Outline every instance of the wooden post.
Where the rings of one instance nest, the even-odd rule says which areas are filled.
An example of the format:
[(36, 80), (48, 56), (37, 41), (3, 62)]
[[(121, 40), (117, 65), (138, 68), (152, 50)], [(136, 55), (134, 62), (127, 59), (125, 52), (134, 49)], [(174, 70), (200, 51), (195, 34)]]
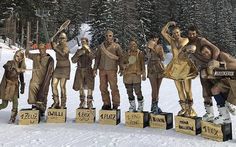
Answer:
[(38, 47), (39, 39), (39, 20), (37, 18), (36, 27), (36, 44)]
[(12, 45), (15, 45), (16, 41), (16, 34), (17, 36), (16, 31), (16, 25), (17, 19), (15, 15), (12, 19), (13, 19), (13, 34)]
[(26, 47), (28, 50), (30, 48), (29, 44), (30, 40), (30, 22), (28, 20), (27, 25), (27, 34)]
[(22, 21), (21, 34), (21, 45), (23, 48), (24, 38), (24, 22)]
[(32, 35), (31, 36), (32, 32), (31, 34), (32, 27), (31, 26), (31, 22), (29, 22), (29, 41), (32, 41), (32, 37), (31, 39)]
[(47, 42), (49, 42), (49, 35), (47, 30), (45, 18), (43, 17), (41, 17), (41, 20), (43, 25), (43, 29), (46, 41)]

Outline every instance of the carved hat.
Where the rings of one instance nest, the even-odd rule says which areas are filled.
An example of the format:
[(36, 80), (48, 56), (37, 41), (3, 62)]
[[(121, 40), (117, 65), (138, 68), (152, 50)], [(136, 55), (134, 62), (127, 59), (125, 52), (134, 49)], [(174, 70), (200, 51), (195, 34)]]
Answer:
[(45, 44), (41, 43), (40, 43), (38, 47), (38, 49), (46, 49), (46, 48)]
[(66, 34), (62, 32), (59, 36), (60, 39), (66, 39), (67, 41), (67, 35)]

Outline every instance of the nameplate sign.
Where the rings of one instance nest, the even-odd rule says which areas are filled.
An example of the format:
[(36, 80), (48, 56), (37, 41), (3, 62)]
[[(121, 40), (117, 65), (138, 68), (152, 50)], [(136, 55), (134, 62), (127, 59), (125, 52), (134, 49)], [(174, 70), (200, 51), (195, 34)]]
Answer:
[(211, 122), (201, 121), (201, 135), (202, 137), (217, 141), (221, 141), (219, 142), (230, 140), (232, 139), (232, 125), (231, 123), (225, 124), (220, 124), (218, 125)]
[(77, 109), (76, 110), (76, 118), (75, 122), (78, 123), (94, 123), (96, 119), (96, 110), (95, 108), (89, 109), (83, 109), (79, 108)]
[(178, 133), (179, 132), (186, 134), (192, 135), (196, 135), (201, 133), (201, 118), (199, 117), (191, 118), (179, 116), (175, 116), (175, 129)]
[(66, 109), (53, 109), (49, 108), (47, 112), (47, 123), (65, 123), (66, 121)]
[(99, 123), (102, 124), (112, 125), (116, 125), (120, 123), (120, 111), (119, 109), (117, 110), (100, 110), (99, 113)]
[(39, 110), (25, 109), (23, 109), (19, 111), (19, 125), (27, 125), (38, 124), (40, 120), (39, 117)]
[(125, 125), (128, 127), (143, 128), (147, 126), (148, 126), (149, 122), (149, 116), (148, 112), (125, 112)]
[(163, 113), (165, 112), (162, 113), (157, 115), (150, 113), (150, 117), (149, 124), (151, 128), (158, 128), (165, 129), (169, 129), (173, 128), (173, 113)]

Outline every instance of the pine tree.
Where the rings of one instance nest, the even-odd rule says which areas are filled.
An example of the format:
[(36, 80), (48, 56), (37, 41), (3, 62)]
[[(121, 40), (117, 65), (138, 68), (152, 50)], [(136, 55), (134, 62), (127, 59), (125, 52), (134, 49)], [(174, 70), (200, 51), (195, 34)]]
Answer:
[(195, 6), (195, 20), (193, 22), (198, 28), (200, 32), (201, 35), (211, 41), (214, 41), (215, 36), (216, 37), (214, 33), (215, 19), (214, 6), (207, 0), (200, 0)]
[(122, 47), (123, 49), (124, 47), (124, 46), (126, 39), (125, 31), (124, 30), (127, 24), (126, 24), (124, 20), (125, 16), (124, 10), (123, 7), (123, 1), (121, 0), (115, 0), (113, 1), (112, 2), (112, 14), (114, 18), (114, 22), (115, 21), (113, 26), (114, 28), (114, 32), (115, 38), (117, 38), (119, 42)]
[(67, 30), (66, 31), (68, 38), (71, 39), (75, 37), (79, 32), (79, 28), (82, 22), (82, 15), (80, 3), (79, 4), (77, 0), (59, 0), (57, 1), (59, 2), (54, 5), (52, 13), (53, 13), (52, 19), (54, 23), (55, 28), (57, 28), (68, 19), (71, 20), (70, 25), (69, 25)]
[(151, 31), (154, 32), (158, 33), (158, 34), (160, 33), (162, 28), (167, 22), (171, 20), (171, 11), (169, 10), (174, 9), (169, 7), (171, 7), (170, 2), (171, 1), (156, 1), (154, 0), (153, 3), (153, 7), (154, 13), (152, 19), (152, 26)]
[(110, 6), (108, 1), (106, 0), (93, 0), (90, 8), (89, 17), (90, 19), (89, 24), (91, 25), (91, 29), (90, 31), (92, 35), (92, 38), (91, 45), (94, 47), (98, 46), (104, 39), (104, 34), (107, 29), (110, 29), (111, 24), (107, 22), (111, 22), (112, 17), (111, 12), (109, 6)]
[(176, 2), (171, 2), (175, 4), (175, 6), (176, 10), (171, 11), (172, 19), (176, 21), (183, 31), (183, 35), (187, 35), (187, 29), (190, 25), (194, 25), (197, 26), (198, 30), (200, 31), (200, 35), (207, 38), (212, 41), (215, 37), (214, 27), (215, 25), (215, 16), (214, 7), (212, 3), (207, 0), (200, 0), (196, 1), (188, 0), (180, 0)]
[[(142, 35), (146, 35), (148, 37), (152, 34), (153, 22), (154, 11), (153, 6), (153, 0), (137, 0), (137, 10), (139, 14), (138, 20), (139, 18), (140, 22), (141, 24), (142, 22), (142, 29), (143, 33)], [(146, 36), (142, 36), (144, 37)]]
[(136, 38), (140, 47), (142, 47), (145, 43), (142, 28), (141, 23), (139, 18), (139, 14), (137, 8), (136, 1), (134, 0), (127, 1), (124, 0), (120, 1), (121, 5), (120, 5), (122, 9), (121, 10), (123, 11), (122, 16), (122, 23), (121, 33), (122, 31), (120, 38), (122, 39), (121, 42), (123, 46), (123, 48), (127, 48), (129, 42), (132, 37)]
[(177, 24), (181, 29), (183, 32), (182, 34), (186, 36), (187, 35), (186, 32), (187, 29), (190, 24), (196, 23), (195, 18), (196, 1), (188, 0), (180, 0), (176, 2), (176, 7), (178, 11), (177, 14), (174, 14), (174, 19), (177, 23)]
[(215, 32), (218, 37), (215, 38), (216, 43), (221, 50), (228, 52), (234, 55), (236, 55), (235, 47), (236, 47), (235, 43), (235, 39), (233, 35), (232, 26), (232, 7), (230, 3), (226, 0), (220, 0), (222, 1), (217, 1), (216, 4), (215, 8), (216, 12), (215, 11), (216, 17)]
[(235, 43), (236, 41), (236, 25), (233, 24), (236, 24), (236, 8), (233, 9), (232, 20), (232, 25), (233, 23), (232, 28), (233, 33), (234, 31), (233, 37), (234, 35)]
[[(214, 9), (212, 4), (207, 0), (203, 0), (193, 1), (189, 0), (184, 4), (184, 8), (182, 8), (182, 15), (180, 15), (180, 21), (181, 27), (184, 31), (186, 35), (187, 32), (186, 31), (189, 25), (193, 25), (197, 26), (201, 36), (208, 38), (210, 40), (214, 40), (215, 36), (214, 32), (215, 18)], [(183, 0), (182, 3), (184, 3)]]

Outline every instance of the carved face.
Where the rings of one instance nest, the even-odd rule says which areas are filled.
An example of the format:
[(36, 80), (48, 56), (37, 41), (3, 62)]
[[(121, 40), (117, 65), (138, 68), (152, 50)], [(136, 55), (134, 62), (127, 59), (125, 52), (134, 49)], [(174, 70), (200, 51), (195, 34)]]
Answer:
[(59, 36), (59, 43), (63, 43), (67, 42), (67, 37), (65, 33), (61, 33)]
[(106, 40), (108, 43), (112, 43), (114, 39), (113, 38), (113, 33), (111, 31), (107, 31), (106, 35), (105, 36)]
[(81, 39), (81, 42), (82, 46), (88, 45), (88, 43), (86, 39)]
[(46, 48), (43, 46), (39, 46), (39, 51), (41, 56), (42, 55), (46, 54)]
[(59, 38), (59, 43), (65, 43), (67, 40), (64, 38)]
[(130, 49), (133, 50), (137, 50), (137, 43), (135, 41), (131, 41), (130, 44)]
[(17, 62), (21, 62), (24, 58), (24, 54), (22, 50), (21, 52), (20, 50), (16, 52), (14, 56), (14, 60)]
[(190, 31), (189, 29), (188, 34), (188, 39), (191, 41), (195, 41), (197, 37), (197, 32), (195, 31)]
[(158, 37), (157, 37), (153, 39), (157, 44), (159, 40), (159, 38)]
[(203, 47), (203, 49), (201, 51), (202, 56), (206, 59), (211, 59), (212, 55), (211, 50), (207, 47)]
[(157, 45), (156, 42), (157, 41), (151, 40), (150, 39), (147, 45), (148, 48), (151, 49), (155, 49), (153, 48)]
[(179, 28), (175, 28), (172, 33), (173, 35), (174, 40), (175, 39), (179, 39), (181, 36), (181, 32)]

